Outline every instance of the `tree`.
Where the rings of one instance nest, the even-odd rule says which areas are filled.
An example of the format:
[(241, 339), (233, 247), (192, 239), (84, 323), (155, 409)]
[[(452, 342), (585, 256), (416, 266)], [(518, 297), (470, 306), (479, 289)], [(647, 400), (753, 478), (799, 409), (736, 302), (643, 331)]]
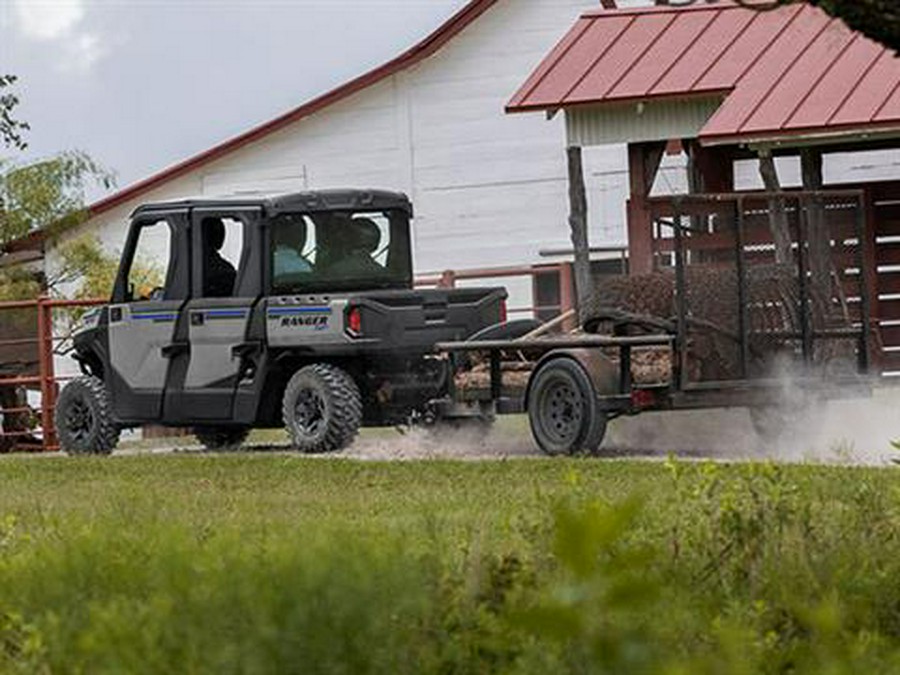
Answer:
[(19, 103), (18, 97), (12, 93), (4, 93), (3, 90), (13, 85), (18, 79), (12, 75), (0, 75), (0, 141), (7, 147), (11, 146), (20, 149), (24, 149), (28, 146), (23, 139), (21, 133), (30, 128), (26, 123), (16, 120), (13, 116), (13, 110)]
[(86, 187), (93, 182), (109, 189), (114, 183), (114, 176), (82, 151), (70, 151), (45, 159), (23, 164), (0, 160), (0, 247), (39, 228), (52, 237), (84, 221), (87, 215), (84, 204)]
[[(900, 4), (895, 0), (737, 0), (738, 4), (761, 11), (769, 10), (802, 1), (821, 8), (832, 16), (842, 19), (848, 26), (895, 51), (900, 53)], [(717, 0), (657, 0), (657, 4), (687, 5), (702, 2), (712, 3)]]

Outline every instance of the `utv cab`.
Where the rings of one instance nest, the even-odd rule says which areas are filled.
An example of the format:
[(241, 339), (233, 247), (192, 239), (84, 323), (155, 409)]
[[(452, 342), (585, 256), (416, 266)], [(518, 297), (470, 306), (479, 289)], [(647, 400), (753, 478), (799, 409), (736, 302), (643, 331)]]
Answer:
[(86, 314), (74, 341), (74, 354), (84, 374), (62, 390), (55, 414), (61, 448), (70, 453), (111, 453), (123, 428), (153, 425), (189, 427), (210, 450), (239, 446), (251, 428), (286, 427), (294, 447), (303, 452), (332, 452), (350, 445), (360, 426), (394, 425), (427, 413), (430, 402), (445, 396), (451, 379), (448, 357), (435, 354), (435, 343), (464, 340), (501, 320), (506, 290), (483, 288), (415, 290), (410, 239), (411, 204), (404, 194), (381, 191), (340, 190), (299, 193), (275, 198), (173, 201), (143, 205), (134, 212), (110, 303)]

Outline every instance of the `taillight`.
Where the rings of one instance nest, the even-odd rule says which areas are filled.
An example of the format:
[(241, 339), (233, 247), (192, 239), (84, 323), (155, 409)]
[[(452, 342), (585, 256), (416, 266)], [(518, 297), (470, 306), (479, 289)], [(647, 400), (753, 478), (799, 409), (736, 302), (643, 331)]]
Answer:
[(362, 331), (361, 311), (359, 307), (355, 306), (349, 309), (347, 313), (347, 331), (355, 336), (361, 335)]
[(651, 390), (641, 389), (634, 389), (631, 393), (631, 403), (633, 408), (637, 410), (651, 408), (656, 406), (658, 402), (656, 393)]
[(505, 324), (508, 320), (507, 299), (503, 299), (500, 304), (500, 322)]

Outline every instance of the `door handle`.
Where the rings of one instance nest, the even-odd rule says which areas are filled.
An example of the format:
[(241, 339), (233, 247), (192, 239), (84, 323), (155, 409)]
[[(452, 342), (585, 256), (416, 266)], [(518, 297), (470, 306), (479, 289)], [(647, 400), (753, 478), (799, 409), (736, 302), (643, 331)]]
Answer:
[(164, 358), (171, 358), (190, 351), (190, 344), (187, 342), (176, 342), (162, 347), (161, 353)]

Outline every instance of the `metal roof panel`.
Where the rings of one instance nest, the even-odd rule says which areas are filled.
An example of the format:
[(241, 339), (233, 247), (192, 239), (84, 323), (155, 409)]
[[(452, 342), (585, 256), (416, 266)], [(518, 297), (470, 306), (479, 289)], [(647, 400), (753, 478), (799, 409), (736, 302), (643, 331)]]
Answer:
[(791, 6), (782, 9), (765, 12), (755, 12), (751, 10), (731, 9), (730, 13), (745, 13), (751, 20), (734, 42), (713, 65), (695, 86), (702, 88), (734, 88), (737, 83), (754, 65), (767, 48), (776, 41), (801, 11), (801, 7)]
[(552, 66), (552, 77), (544, 77), (527, 97), (530, 105), (540, 106), (550, 102), (567, 100), (570, 93), (583, 79), (595, 64), (604, 59), (605, 54), (627, 30), (633, 21), (630, 17), (619, 17), (602, 22), (592, 22), (570, 48), (563, 50)]
[(607, 49), (600, 60), (594, 62), (591, 68), (565, 99), (566, 102), (593, 101), (597, 96), (604, 98), (615, 98), (609, 94), (616, 85), (653, 46), (660, 37), (675, 20), (677, 14), (647, 14), (636, 16), (630, 24)]
[(581, 17), (566, 35), (553, 49), (513, 97), (512, 102), (525, 100), (537, 90), (551, 70), (556, 66), (557, 62), (567, 54), (572, 45), (582, 37), (583, 33), (594, 24), (588, 19)]
[(824, 77), (822, 77), (803, 103), (792, 115), (785, 125), (786, 128), (808, 128), (826, 125), (847, 98), (851, 95), (857, 84), (884, 50), (873, 42), (857, 35)]
[(582, 15), (577, 36), (570, 32), (563, 49), (554, 50), (538, 69), (540, 84), (530, 93), (523, 88), (506, 108), (510, 111), (562, 108), (577, 105), (612, 106), (625, 100), (651, 102), (661, 98), (684, 99), (711, 92), (721, 93), (724, 100), (699, 133), (700, 142), (757, 142), (773, 138), (786, 139), (792, 134), (811, 136), (865, 132), (868, 124), (875, 132), (900, 126), (900, 57), (857, 34), (816, 7), (802, 2), (770, 11), (758, 11), (727, 0), (686, 7), (672, 5), (622, 10), (592, 10)]
[(657, 40), (634, 65), (611, 91), (608, 95), (613, 98), (634, 98), (648, 94), (655, 86), (689, 49), (694, 42), (717, 16), (719, 12), (715, 10), (677, 15), (667, 28), (665, 40)]
[(897, 85), (900, 81), (900, 60), (884, 49), (877, 60), (858, 83), (851, 96), (847, 98), (829, 121), (829, 125), (845, 125), (872, 122), (875, 117)]
[(845, 50), (853, 39), (854, 34), (839, 21), (830, 21), (815, 40), (811, 42), (775, 85), (767, 93), (763, 101), (742, 126), (742, 131), (756, 131), (784, 127), (795, 112), (799, 110), (823, 78), (840, 59)]
[(754, 18), (750, 12), (718, 11), (715, 18), (695, 40), (688, 50), (680, 56), (670, 69), (651, 91), (652, 95), (670, 95), (691, 91), (714, 64), (718, 63), (723, 54), (743, 32)]

